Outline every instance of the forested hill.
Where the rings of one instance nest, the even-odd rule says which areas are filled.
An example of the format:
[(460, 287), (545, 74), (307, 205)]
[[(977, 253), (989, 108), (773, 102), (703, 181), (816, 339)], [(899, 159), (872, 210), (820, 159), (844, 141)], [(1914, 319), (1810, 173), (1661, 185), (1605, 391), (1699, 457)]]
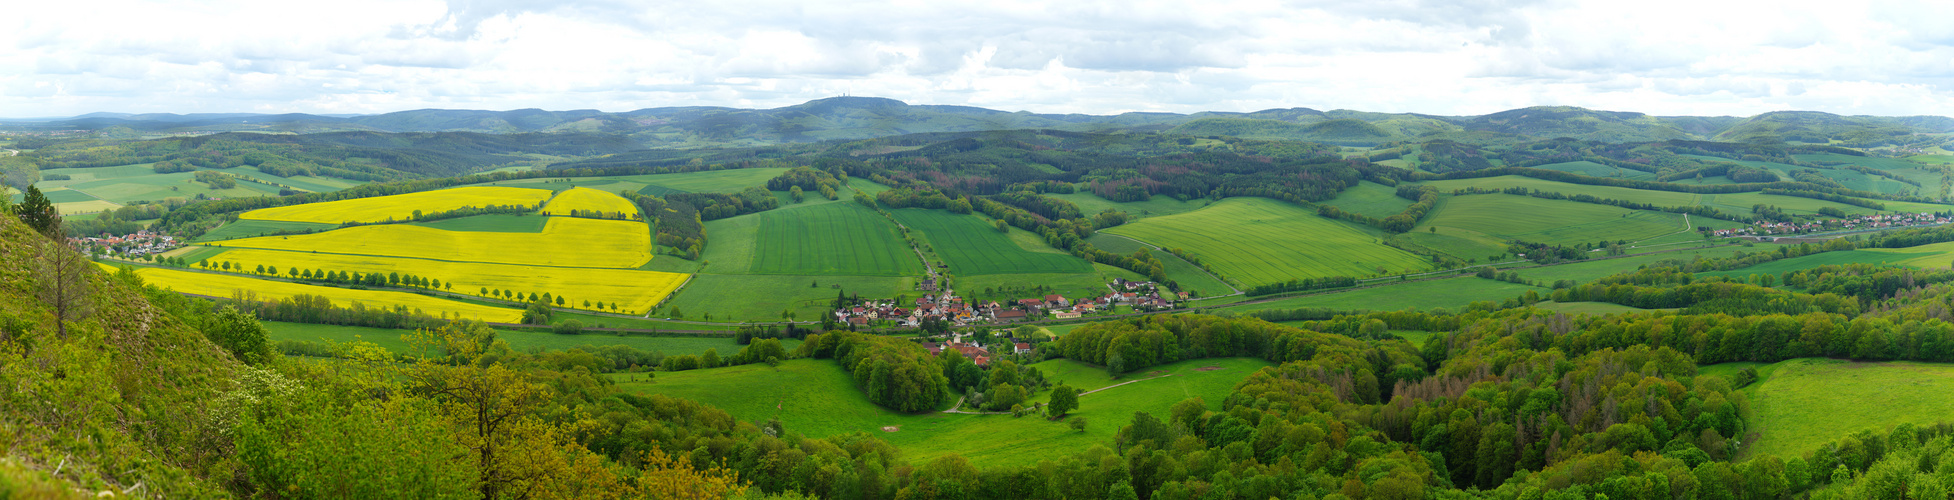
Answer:
[(920, 133), (1039, 129), (1098, 132), (1136, 132), (1173, 130), (1176, 134), (1200, 136), (1225, 135), (1256, 139), (1308, 141), (1365, 146), (1384, 142), (1445, 140), (1491, 145), (1562, 137), (1610, 143), (1682, 140), (1880, 144), (1905, 135), (1954, 132), (1954, 119), (1936, 116), (1889, 117), (1845, 116), (1809, 111), (1774, 112), (1748, 117), (1653, 116), (1631, 111), (1606, 111), (1564, 106), (1529, 107), (1475, 116), (1442, 116), (1422, 114), (1288, 108), (1247, 112), (1203, 112), (1188, 114), (1145, 112), (1098, 115), (1013, 112), (968, 106), (914, 105), (891, 99), (867, 97), (833, 97), (772, 109), (709, 107), (661, 107), (619, 112), (591, 110), (550, 111), (537, 109), (502, 111), (428, 109), (359, 116), (224, 114), (92, 114), (66, 119), (35, 121), (0, 121), (0, 130), (37, 131), (82, 129), (103, 132), (115, 137), (136, 137), (148, 134), (241, 131), (303, 134), (334, 131), (527, 133), (534, 132), (578, 132), (622, 135), (649, 148), (711, 148), (866, 139)]

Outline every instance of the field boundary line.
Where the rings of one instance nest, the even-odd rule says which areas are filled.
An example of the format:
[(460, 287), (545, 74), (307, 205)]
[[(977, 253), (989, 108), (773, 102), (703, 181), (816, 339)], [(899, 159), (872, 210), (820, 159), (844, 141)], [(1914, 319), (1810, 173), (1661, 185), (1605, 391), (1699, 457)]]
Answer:
[(1166, 374), (1158, 376), (1132, 380), (1129, 381), (1079, 393), (1078, 396), (1083, 396), (1134, 383), (1174, 376), (1176, 374)]

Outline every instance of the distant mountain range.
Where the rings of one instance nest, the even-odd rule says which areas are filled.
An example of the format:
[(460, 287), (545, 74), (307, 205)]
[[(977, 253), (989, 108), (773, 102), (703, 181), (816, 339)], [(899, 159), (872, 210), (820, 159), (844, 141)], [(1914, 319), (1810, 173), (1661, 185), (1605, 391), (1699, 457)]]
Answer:
[(1356, 146), (1447, 140), (1477, 144), (1509, 144), (1560, 137), (1602, 142), (1641, 142), (1677, 139), (1761, 143), (1790, 142), (1865, 147), (1900, 144), (1909, 135), (1954, 132), (1954, 118), (1938, 116), (1883, 117), (1839, 115), (1808, 111), (1771, 112), (1750, 117), (1655, 116), (1633, 112), (1600, 111), (1574, 107), (1530, 107), (1476, 116), (1451, 116), (1294, 108), (1251, 112), (1129, 113), (1114, 115), (1052, 114), (1012, 112), (965, 106), (913, 105), (887, 98), (835, 97), (774, 109), (748, 109), (717, 107), (666, 107), (613, 113), (594, 110), (549, 111), (534, 109), (495, 111), (427, 109), (372, 115), (257, 114), (235, 113), (191, 114), (92, 113), (66, 119), (0, 119), (0, 130), (98, 130), (133, 136), (166, 133), (256, 132), (307, 133), (345, 131), (522, 133), (527, 132), (578, 132), (620, 134), (650, 148), (734, 147), (876, 138), (915, 133), (1039, 129), (1091, 132), (1160, 132), (1197, 136), (1233, 136), (1251, 139), (1307, 141)]

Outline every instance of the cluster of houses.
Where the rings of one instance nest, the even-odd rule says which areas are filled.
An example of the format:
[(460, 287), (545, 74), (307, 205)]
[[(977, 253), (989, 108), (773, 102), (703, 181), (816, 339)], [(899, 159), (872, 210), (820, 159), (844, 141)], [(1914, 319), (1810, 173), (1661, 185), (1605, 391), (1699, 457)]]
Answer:
[[(947, 350), (952, 350), (956, 351), (979, 367), (988, 367), (995, 355), (983, 346), (968, 342), (964, 334), (955, 334), (946, 342), (925, 342), (921, 345), (929, 350), (932, 355), (940, 355)], [(1033, 347), (1029, 343), (1013, 341), (1010, 345), (1012, 350), (1011, 354), (1026, 354), (1032, 352)]]
[(1185, 292), (1177, 294), (1165, 291), (1152, 282), (1117, 279), (1108, 284), (1109, 292), (1101, 296), (1071, 299), (1055, 294), (1020, 300), (1007, 304), (994, 301), (967, 301), (948, 289), (940, 289), (935, 278), (925, 278), (920, 285), (923, 295), (911, 301), (882, 300), (865, 302), (857, 306), (834, 311), (837, 320), (860, 328), (890, 320), (900, 327), (916, 327), (927, 321), (942, 321), (955, 327), (980, 322), (1006, 323), (1026, 320), (1036, 316), (1048, 315), (1056, 319), (1073, 319), (1125, 305), (1139, 311), (1172, 309), (1177, 302), (1189, 298)]
[(1825, 231), (1892, 228), (1946, 224), (1954, 220), (1931, 213), (1922, 213), (1860, 215), (1841, 219), (1830, 219), (1805, 222), (1788, 223), (1784, 222), (1760, 222), (1749, 226), (1714, 231), (1714, 236), (1722, 237), (1760, 236), (1798, 234)]
[(73, 242), (78, 246), (97, 249), (94, 253), (109, 254), (118, 254), (128, 257), (161, 253), (180, 247), (181, 243), (173, 236), (150, 232), (146, 229), (124, 236), (84, 237), (73, 238)]

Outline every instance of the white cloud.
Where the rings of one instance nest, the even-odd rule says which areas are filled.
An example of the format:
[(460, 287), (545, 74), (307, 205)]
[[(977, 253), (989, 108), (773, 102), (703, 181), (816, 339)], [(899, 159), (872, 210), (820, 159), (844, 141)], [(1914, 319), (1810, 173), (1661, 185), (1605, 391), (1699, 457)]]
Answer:
[(955, 104), (1040, 112), (1235, 111), (1296, 107), (1472, 115), (1531, 105), (1570, 105), (1668, 115), (1752, 114), (1779, 109), (1808, 109), (1851, 114), (1954, 114), (1954, 8), (1943, 4), (1664, 0), (1650, 2), (1454, 0), (1171, 2), (942, 2), (644, 1), (438, 0), (112, 1), (39, 2), (16, 6), (0, 22), (0, 111), (10, 116), (52, 116), (93, 112), (381, 112), (430, 107), (624, 110), (685, 104), (771, 108), (844, 93), (892, 97), (919, 104)]

